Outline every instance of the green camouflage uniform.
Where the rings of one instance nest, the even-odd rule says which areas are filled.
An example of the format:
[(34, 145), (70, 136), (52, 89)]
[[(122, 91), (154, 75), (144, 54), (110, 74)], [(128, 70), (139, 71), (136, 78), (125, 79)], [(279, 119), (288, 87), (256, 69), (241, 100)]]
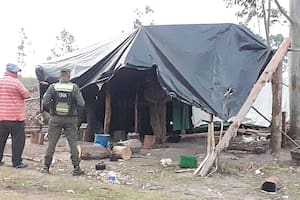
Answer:
[(79, 166), (80, 160), (78, 151), (77, 146), (77, 140), (78, 136), (77, 129), (77, 111), (78, 107), (83, 107), (85, 103), (82, 95), (77, 85), (70, 82), (66, 82), (60, 81), (60, 84), (67, 86), (73, 85), (71, 95), (71, 103), (72, 105), (68, 114), (64, 116), (57, 114), (54, 103), (54, 99), (56, 94), (55, 88), (55, 84), (50, 85), (48, 89), (44, 95), (42, 102), (43, 106), (47, 108), (48, 107), (50, 111), (50, 119), (48, 133), (48, 146), (46, 152), (44, 164), (49, 168), (51, 164), (55, 150), (55, 148), (63, 130), (63, 134), (64, 133), (68, 141), (70, 148), (71, 154), (71, 158), (73, 166)]

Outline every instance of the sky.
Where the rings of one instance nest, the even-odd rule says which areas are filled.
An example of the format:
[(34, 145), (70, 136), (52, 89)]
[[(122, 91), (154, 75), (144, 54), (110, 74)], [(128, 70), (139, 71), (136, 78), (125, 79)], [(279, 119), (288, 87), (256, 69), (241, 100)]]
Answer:
[[(76, 43), (80, 49), (122, 33), (122, 31), (127, 32), (132, 30), (133, 26), (133, 22), (136, 17), (134, 10), (138, 9), (142, 12), (147, 5), (155, 12), (145, 19), (145, 25), (150, 19), (154, 20), (154, 24), (160, 25), (167, 24), (188, 24), (211, 23), (238, 23), (234, 9), (226, 8), (225, 4), (223, 0), (127, 0), (26, 0), (4, 0), (0, 2), (0, 24), (1, 28), (0, 35), (0, 76), (5, 70), (6, 63), (17, 63), (17, 47), (20, 43), (19, 30), (24, 27), (25, 32), (32, 44), (29, 54), (25, 60), (27, 64), (22, 70), (22, 76), (26, 76), (35, 77), (34, 68), (40, 63), (46, 62), (46, 58), (50, 55), (50, 50), (55, 46), (56, 36), (64, 29), (74, 36)], [(287, 0), (280, 0), (279, 2), (286, 4)]]

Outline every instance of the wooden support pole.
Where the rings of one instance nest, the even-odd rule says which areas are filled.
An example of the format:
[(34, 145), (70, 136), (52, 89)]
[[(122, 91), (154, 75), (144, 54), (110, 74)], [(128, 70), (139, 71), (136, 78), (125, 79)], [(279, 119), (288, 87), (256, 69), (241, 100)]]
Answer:
[(271, 152), (275, 158), (279, 158), (281, 149), (281, 139), (282, 141), (281, 135), (281, 131), (282, 125), (281, 127), (282, 118), (281, 114), (282, 114), (281, 110), (282, 104), (282, 87), (281, 83), (282, 81), (282, 63), (281, 61), (277, 68), (273, 74), (272, 79), (272, 116), (271, 131), (271, 135), (270, 146)]
[(194, 175), (198, 174), (198, 173), (206, 161), (209, 157), (211, 153), (215, 150), (215, 144), (214, 133), (214, 129), (213, 116), (211, 113), (210, 118), (210, 120), (208, 124), (208, 128), (207, 141), (207, 149), (206, 156), (194, 172)]
[(245, 116), (248, 112), (259, 93), (267, 81), (269, 81), (272, 75), (286, 54), (291, 43), (291, 38), (286, 38), (281, 44), (273, 57), (266, 67), (253, 87), (248, 97), (241, 108), (238, 113), (234, 118), (233, 123), (229, 127), (225, 133), (223, 137), (216, 147), (215, 151), (211, 154), (203, 165), (199, 173), (201, 177), (202, 176), (206, 176), (209, 172), (218, 155), (224, 149), (229, 146), (229, 141), (230, 143), (231, 138), (235, 137), (241, 121)]
[(109, 130), (111, 118), (111, 88), (110, 83), (107, 83), (106, 90), (105, 107), (105, 111), (104, 128), (104, 132), (105, 134), (109, 134)]
[(283, 148), (285, 148), (287, 144), (287, 138), (283, 133), (286, 133), (286, 112), (282, 112), (282, 132), (283, 132), (282, 135), (282, 144), (281, 144)]
[(211, 145), (211, 150), (210, 155), (214, 150), (215, 152), (215, 141), (214, 126), (214, 121), (213, 116), (211, 113), (210, 120), (210, 127), (211, 131), (210, 129), (211, 135), (210, 133), (211, 137), (210, 135)]
[(135, 112), (135, 118), (134, 116), (135, 121), (134, 132), (137, 133), (138, 133), (138, 114), (139, 116), (138, 107), (138, 100), (139, 88), (136, 89), (135, 104), (135, 110), (134, 114)]

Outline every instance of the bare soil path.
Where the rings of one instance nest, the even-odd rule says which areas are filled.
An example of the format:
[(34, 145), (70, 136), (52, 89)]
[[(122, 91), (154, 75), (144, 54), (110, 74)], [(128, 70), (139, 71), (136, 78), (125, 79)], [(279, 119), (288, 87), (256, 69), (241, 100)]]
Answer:
[[(70, 173), (72, 169), (68, 146), (63, 136), (57, 147), (54, 162), (50, 170), (52, 174), (46, 175), (39, 172), (47, 145), (30, 144), (30, 138), (27, 138), (24, 157), (31, 159), (23, 161), (31, 165), (26, 169), (12, 169), (9, 155), (4, 157), (5, 165), (0, 167), (0, 199), (49, 199), (134, 199), (209, 199), (264, 200), (291, 199), (295, 200), (300, 199), (300, 167), (291, 162), (289, 150), (283, 150), (280, 159), (275, 163), (270, 153), (260, 154), (251, 154), (234, 151), (222, 153), (217, 172), (206, 178), (194, 176), (192, 171), (177, 173), (180, 155), (195, 155), (199, 157), (199, 161), (205, 157), (206, 148), (203, 139), (192, 139), (168, 144), (170, 148), (147, 150), (143, 149), (138, 153), (134, 154), (130, 160), (124, 161), (111, 162), (107, 159), (102, 160), (107, 165), (104, 171), (95, 171), (95, 165), (101, 160), (84, 160), (80, 163), (86, 174), (80, 177), (73, 177)], [(271, 176), (277, 176), (284, 186), (275, 194), (264, 193), (259, 189), (265, 178)], [(172, 158), (172, 165), (164, 168), (159, 161), (164, 158)], [(113, 171), (116, 176), (116, 181), (110, 181), (107, 175)], [(11, 145), (9, 140), (5, 150), (6, 156), (10, 154)]]

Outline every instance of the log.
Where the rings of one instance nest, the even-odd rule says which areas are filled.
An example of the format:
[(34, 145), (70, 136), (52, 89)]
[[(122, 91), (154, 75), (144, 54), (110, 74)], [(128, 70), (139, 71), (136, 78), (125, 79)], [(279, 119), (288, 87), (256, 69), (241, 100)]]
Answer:
[(286, 38), (281, 44), (275, 54), (272, 58), (253, 87), (248, 97), (244, 103), (242, 107), (234, 119), (233, 122), (227, 130), (222, 138), (216, 147), (215, 151), (213, 151), (203, 165), (199, 173), (201, 177), (202, 176), (206, 176), (214, 163), (218, 154), (220, 154), (222, 150), (228, 147), (230, 141), (232, 137), (235, 137), (237, 133), (237, 129), (239, 128), (241, 120), (245, 117), (259, 93), (267, 81), (269, 81), (272, 75), (286, 54), (291, 43), (291, 38)]
[(130, 148), (125, 146), (114, 146), (112, 150), (113, 154), (114, 155), (119, 158), (122, 158), (123, 160), (127, 160), (131, 158), (132, 152)]
[(77, 146), (79, 153), (79, 157), (84, 160), (97, 160), (107, 158), (109, 157), (111, 153), (110, 152), (107, 148), (100, 146), (94, 146), (93, 142), (92, 144), (81, 144), (77, 145)]
[(138, 139), (128, 139), (130, 140), (126, 140), (124, 141), (118, 142), (116, 146), (125, 146), (130, 148), (132, 152), (132, 153), (136, 153), (139, 152), (142, 147), (142, 144), (140, 140)]
[(244, 141), (243, 137), (237, 137), (233, 139), (230, 142), (229, 146), (228, 146), (227, 150), (232, 150), (245, 151), (258, 154), (265, 153), (269, 148), (269, 141), (261, 140), (257, 141), (256, 138), (250, 136), (250, 137), (252, 141)]

